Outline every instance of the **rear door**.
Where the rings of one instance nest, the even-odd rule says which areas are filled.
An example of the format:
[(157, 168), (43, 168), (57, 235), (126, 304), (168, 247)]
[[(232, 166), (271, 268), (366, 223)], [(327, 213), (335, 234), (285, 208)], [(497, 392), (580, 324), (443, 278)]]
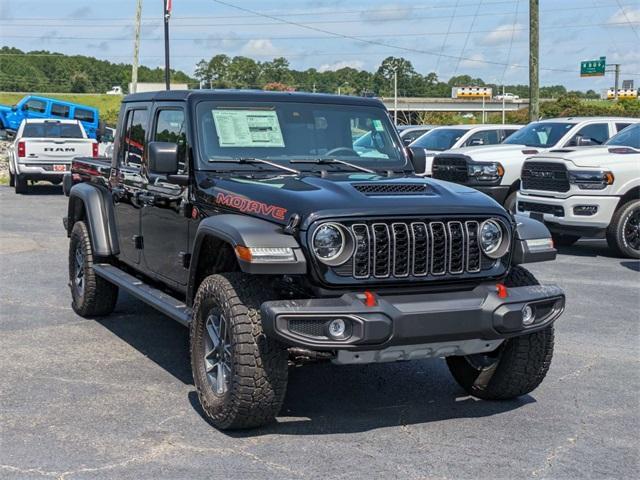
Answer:
[(120, 251), (120, 260), (133, 265), (140, 263), (140, 252), (143, 247), (140, 226), (141, 203), (140, 196), (143, 191), (144, 182), (141, 171), (146, 152), (149, 111), (149, 104), (131, 103), (125, 111), (122, 130), (118, 148), (116, 174), (112, 180), (112, 190)]
[[(188, 203), (188, 187), (168, 183), (165, 175), (154, 172), (146, 168), (147, 183), (142, 211), (142, 232), (144, 244), (144, 268), (153, 274), (186, 286), (188, 269), (185, 256), (188, 251), (188, 230), (189, 222), (185, 210)], [(187, 127), (185, 111), (182, 105), (170, 103), (155, 103), (149, 137), (150, 141), (170, 142), (178, 144), (179, 160), (178, 174), (186, 174), (188, 170), (187, 151)]]

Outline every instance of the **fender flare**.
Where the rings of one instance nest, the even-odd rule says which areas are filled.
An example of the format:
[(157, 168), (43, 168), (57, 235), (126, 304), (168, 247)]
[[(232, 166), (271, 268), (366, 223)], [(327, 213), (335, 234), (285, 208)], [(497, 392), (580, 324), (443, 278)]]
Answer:
[(97, 256), (111, 256), (119, 253), (119, 246), (116, 232), (113, 208), (109, 193), (97, 187), (84, 183), (80, 183), (73, 186), (69, 193), (67, 232), (71, 233), (74, 224), (78, 219), (81, 204), (85, 211), (85, 217), (90, 234), (93, 251)]
[(195, 235), (190, 266), (187, 298), (192, 298), (195, 294), (195, 284), (203, 241), (208, 237), (212, 237), (227, 243), (233, 248), (237, 246), (254, 247), (278, 247), (290, 248), (294, 251), (295, 261), (284, 262), (252, 263), (237, 259), (241, 270), (246, 273), (267, 275), (290, 274), (305, 274), (307, 270), (306, 260), (299, 244), (294, 237), (283, 232), (282, 226), (268, 221), (246, 215), (230, 214), (219, 214), (202, 220), (199, 224)]
[(528, 240), (536, 240), (551, 239), (551, 234), (544, 223), (536, 220), (524, 215), (517, 214), (513, 216), (516, 223), (514, 246), (514, 250), (512, 264), (518, 264), (531, 263), (556, 259), (557, 251), (551, 244), (545, 247), (534, 249), (530, 248)]

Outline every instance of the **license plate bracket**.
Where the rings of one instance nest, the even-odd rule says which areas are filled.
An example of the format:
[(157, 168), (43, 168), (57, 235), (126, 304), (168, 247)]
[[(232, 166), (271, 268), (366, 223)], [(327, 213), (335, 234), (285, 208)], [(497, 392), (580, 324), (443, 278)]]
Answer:
[(66, 165), (60, 164), (54, 164), (53, 167), (53, 171), (58, 172), (66, 172), (66, 169), (67, 171)]

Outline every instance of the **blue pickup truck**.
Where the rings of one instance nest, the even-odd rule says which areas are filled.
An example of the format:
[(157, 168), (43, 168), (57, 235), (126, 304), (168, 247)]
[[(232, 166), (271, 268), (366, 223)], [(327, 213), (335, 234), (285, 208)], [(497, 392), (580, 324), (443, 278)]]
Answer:
[(12, 106), (0, 105), (0, 128), (15, 133), (24, 119), (33, 118), (74, 119), (81, 122), (89, 138), (96, 138), (99, 128), (99, 113), (96, 108), (52, 98), (38, 96), (32, 95), (28, 95), (21, 99), (16, 105)]

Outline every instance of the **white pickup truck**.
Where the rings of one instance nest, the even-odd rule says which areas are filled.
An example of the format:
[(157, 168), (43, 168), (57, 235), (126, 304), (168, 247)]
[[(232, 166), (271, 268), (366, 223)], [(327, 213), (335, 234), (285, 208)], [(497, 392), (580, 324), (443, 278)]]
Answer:
[(620, 255), (633, 258), (640, 258), (640, 123), (627, 128), (612, 138), (603, 147), (566, 148), (531, 157), (525, 161), (522, 171), (522, 185), (517, 197), (517, 210), (544, 221), (551, 232), (557, 245), (571, 245), (583, 236), (606, 236), (609, 246)]
[(14, 187), (16, 193), (24, 194), (28, 192), (29, 181), (48, 181), (54, 184), (60, 184), (65, 173), (70, 171), (71, 160), (75, 157), (86, 156), (98, 157), (98, 144), (96, 140), (88, 138), (80, 121), (72, 120), (35, 119), (24, 119), (17, 132), (13, 143), (9, 150), (10, 185)]
[(569, 117), (532, 122), (508, 137), (502, 144), (490, 146), (471, 147), (452, 149), (435, 156), (432, 167), (432, 178), (456, 182), (475, 188), (491, 196), (511, 212), (515, 212), (516, 195), (520, 185), (520, 175), (524, 161), (530, 156), (561, 148), (602, 144), (619, 131), (631, 124), (640, 122), (640, 118), (588, 117)]

